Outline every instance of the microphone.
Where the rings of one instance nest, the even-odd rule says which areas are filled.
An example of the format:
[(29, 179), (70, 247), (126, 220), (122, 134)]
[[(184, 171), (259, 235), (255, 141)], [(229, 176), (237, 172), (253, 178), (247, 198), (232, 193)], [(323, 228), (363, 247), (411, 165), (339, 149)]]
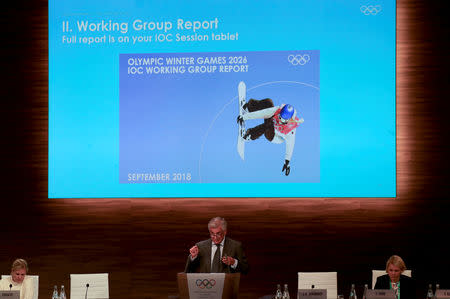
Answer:
[(89, 286), (89, 282), (88, 284), (87, 282), (86, 287), (85, 299), (87, 299), (87, 295)]
[(312, 284), (311, 289), (314, 289), (315, 286), (313, 285)]
[(10, 288), (10, 292), (12, 288), (12, 284), (10, 284), (9, 286)]

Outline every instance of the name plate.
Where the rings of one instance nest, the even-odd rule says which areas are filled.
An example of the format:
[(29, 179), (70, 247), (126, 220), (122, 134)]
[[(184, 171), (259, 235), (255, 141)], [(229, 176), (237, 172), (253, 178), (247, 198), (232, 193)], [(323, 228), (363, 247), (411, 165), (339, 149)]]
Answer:
[(0, 291), (0, 298), (5, 299), (20, 299), (20, 291), (16, 290), (17, 291)]
[(450, 299), (450, 290), (448, 289), (440, 289), (436, 291), (436, 298), (439, 299)]
[(298, 288), (297, 299), (327, 299), (327, 290), (325, 289), (299, 289)]
[(394, 291), (395, 290), (387, 289), (380, 289), (372, 290), (368, 289), (366, 293), (366, 299), (396, 299), (396, 297)]

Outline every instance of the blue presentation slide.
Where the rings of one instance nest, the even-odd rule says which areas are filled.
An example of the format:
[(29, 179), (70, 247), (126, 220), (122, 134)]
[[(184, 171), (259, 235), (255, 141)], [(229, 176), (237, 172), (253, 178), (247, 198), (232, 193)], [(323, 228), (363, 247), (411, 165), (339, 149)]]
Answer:
[(147, 197), (392, 197), (396, 197), (395, 48), (396, 3), (392, 0), (365, 2), (350, 0), (245, 1), (241, 3), (233, 1), (51, 1), (49, 5), (49, 142), (48, 197), (52, 198)]

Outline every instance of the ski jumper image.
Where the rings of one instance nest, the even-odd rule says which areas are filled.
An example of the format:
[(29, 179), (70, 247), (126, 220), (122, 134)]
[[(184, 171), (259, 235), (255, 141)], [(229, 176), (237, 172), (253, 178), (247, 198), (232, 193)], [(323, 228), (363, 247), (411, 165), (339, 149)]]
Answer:
[[(282, 104), (279, 106), (274, 106), (272, 99), (267, 98), (260, 100), (251, 99), (240, 107), (240, 113), (237, 119), (240, 129), (238, 138), (244, 141), (256, 140), (264, 134), (265, 138), (270, 142), (279, 144), (285, 142), (286, 146), (285, 159), (282, 171), (287, 177), (290, 172), (290, 168), (289, 163), (292, 157), (295, 143), (295, 136), (297, 127), (304, 122), (303, 118), (299, 119), (297, 116), (297, 112), (292, 105), (286, 104)], [(263, 123), (252, 128), (247, 129), (244, 134), (245, 126), (245, 121), (250, 119), (264, 119)], [(238, 152), (239, 150), (239, 139), (238, 140)], [(244, 158), (242, 154), (240, 158)]]

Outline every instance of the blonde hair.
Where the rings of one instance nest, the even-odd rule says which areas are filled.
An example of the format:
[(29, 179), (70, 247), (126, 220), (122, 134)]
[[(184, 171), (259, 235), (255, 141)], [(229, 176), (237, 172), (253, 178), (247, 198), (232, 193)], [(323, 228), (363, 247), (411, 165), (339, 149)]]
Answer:
[(23, 259), (16, 259), (12, 264), (11, 269), (11, 273), (19, 269), (25, 269), (26, 272), (28, 272), (28, 266), (27, 262)]
[(388, 260), (386, 264), (386, 272), (388, 272), (388, 268), (390, 264), (391, 264), (399, 268), (401, 271), (402, 273), (406, 268), (406, 266), (403, 260), (400, 256), (396, 255), (392, 255)]

